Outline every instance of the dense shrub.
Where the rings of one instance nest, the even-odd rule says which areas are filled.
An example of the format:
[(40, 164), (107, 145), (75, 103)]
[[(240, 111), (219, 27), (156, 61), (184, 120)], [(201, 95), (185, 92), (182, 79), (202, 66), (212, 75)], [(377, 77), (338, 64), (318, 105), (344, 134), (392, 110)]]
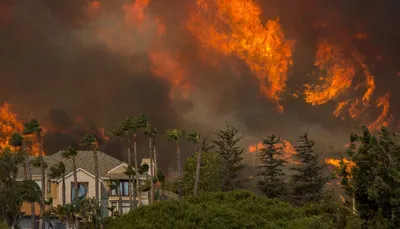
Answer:
[(9, 229), (9, 228), (6, 223), (0, 220), (0, 229)]
[(166, 229), (171, 228), (177, 228), (181, 229), (190, 228), (216, 228), (220, 229), (224, 228), (259, 228), (278, 229), (282, 228), (295, 229), (321, 229), (336, 228), (334, 217), (328, 217), (323, 213), (327, 211), (320, 206), (310, 206), (302, 208), (296, 208), (289, 204), (275, 199), (269, 199), (262, 196), (258, 196), (246, 191), (225, 192), (205, 193), (196, 197), (189, 197), (179, 201), (170, 201), (162, 202), (149, 206), (142, 207), (137, 210), (112, 221), (108, 224), (107, 228), (111, 229), (152, 228), (161, 228)]

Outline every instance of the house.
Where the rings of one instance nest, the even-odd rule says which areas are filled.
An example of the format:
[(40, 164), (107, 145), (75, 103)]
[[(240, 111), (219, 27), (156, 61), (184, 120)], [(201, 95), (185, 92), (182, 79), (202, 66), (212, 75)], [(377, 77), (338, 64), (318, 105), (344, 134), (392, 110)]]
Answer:
[[(120, 180), (120, 189), (122, 193), (122, 209), (124, 213), (128, 212), (130, 208), (128, 193), (128, 176), (124, 173), (125, 169), (128, 165), (124, 162), (117, 159), (101, 151), (97, 151), (99, 167), (99, 195), (103, 208), (103, 213), (105, 217), (112, 214), (107, 208), (113, 206), (118, 207), (118, 202), (119, 196), (117, 192), (109, 189), (108, 185), (111, 180)], [(71, 159), (67, 159), (62, 157), (63, 150), (52, 155), (44, 156), (44, 160), (48, 167), (45, 172), (45, 189), (46, 199), (53, 198), (53, 206), (62, 205), (62, 178), (56, 179), (50, 179), (47, 174), (49, 173), (49, 168), (57, 164), (61, 161), (65, 164), (66, 170), (65, 176), (66, 192), (66, 203), (70, 203), (74, 198), (74, 194), (73, 190), (74, 184), (73, 168)], [(93, 160), (93, 151), (77, 151), (76, 164), (79, 193), (79, 198), (84, 198), (95, 197), (95, 168)], [(24, 203), (21, 210), (25, 213), (25, 217), (20, 223), (21, 229), (25, 229), (31, 228), (30, 214), (31, 210), (31, 203)], [(41, 187), (41, 183), (40, 168), (32, 168), (32, 179)], [(148, 205), (148, 192), (141, 192), (140, 198), (143, 205)], [(145, 183), (148, 176), (142, 174), (139, 178), (141, 186)], [(18, 178), (23, 180), (24, 174), (21, 168)], [(39, 206), (37, 203), (35, 209), (35, 214), (39, 216)]]

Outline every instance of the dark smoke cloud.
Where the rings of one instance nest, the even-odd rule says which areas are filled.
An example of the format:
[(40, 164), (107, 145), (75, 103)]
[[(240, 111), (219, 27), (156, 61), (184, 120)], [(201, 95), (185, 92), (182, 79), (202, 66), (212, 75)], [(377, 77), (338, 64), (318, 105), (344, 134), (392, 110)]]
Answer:
[[(186, 73), (193, 87), (188, 100), (172, 100), (169, 95), (171, 88), (168, 82), (153, 75), (150, 70), (150, 64), (146, 54), (151, 36), (129, 41), (118, 40), (119, 50), (112, 51), (94, 37), (93, 30), (96, 26), (114, 22), (111, 16), (93, 21), (85, 12), (88, 1), (77, 0), (61, 1), (48, 0), (28, 1), (10, 1), (0, 0), (0, 12), (10, 12), (0, 16), (0, 75), (2, 84), (0, 98), (15, 105), (23, 118), (36, 117), (56, 130), (46, 135), (46, 151), (51, 154), (71, 144), (76, 146), (80, 138), (87, 132), (97, 133), (100, 126), (110, 131), (125, 117), (145, 113), (159, 130), (159, 163), (165, 168), (174, 162), (174, 147), (161, 136), (166, 128), (198, 128), (203, 134), (208, 136), (227, 122), (241, 128), (248, 142), (252, 142), (257, 139), (256, 128), (262, 136), (274, 132), (290, 140), (307, 130), (324, 146), (334, 145), (342, 146), (347, 140), (349, 131), (354, 129), (359, 123), (355, 121), (342, 121), (332, 116), (333, 103), (314, 108), (298, 99), (287, 98), (281, 103), (286, 107), (283, 116), (275, 111), (275, 105), (260, 95), (254, 77), (240, 61), (230, 59), (215, 68), (202, 64), (198, 58), (198, 44), (183, 27), (194, 1), (151, 1), (151, 10), (165, 19), (168, 30), (166, 40), (167, 48), (180, 50), (183, 64), (190, 71)], [(376, 1), (360, 1), (286, 0), (262, 2), (265, 19), (279, 16), (287, 37), (297, 41), (288, 87), (294, 90), (300, 84), (314, 80), (309, 74), (313, 67), (316, 40), (321, 34), (336, 35), (338, 29), (349, 33), (364, 32), (370, 36), (370, 40), (352, 44), (369, 58), (369, 65), (376, 65), (372, 70), (378, 85), (377, 94), (382, 94), (392, 87), (392, 114), (398, 113), (398, 105), (394, 101), (400, 92), (394, 89), (399, 82), (396, 72), (399, 66), (400, 32), (397, 28), (400, 16), (396, 11), (400, 3), (396, 0)], [(102, 144), (102, 150), (126, 160), (125, 149), (116, 138)], [(117, 0), (102, 1), (105, 8), (118, 17), (122, 17), (121, 5), (131, 1)], [(318, 20), (330, 20), (335, 26), (327, 30), (319, 30), (312, 26)], [(148, 154), (146, 138), (141, 135), (139, 141), (139, 154), (144, 157)], [(123, 37), (127, 31), (116, 30), (116, 37)], [(380, 63), (373, 58), (378, 54), (384, 57)], [(77, 122), (76, 117), (80, 117), (85, 121)], [(140, 50), (131, 51), (133, 47)]]

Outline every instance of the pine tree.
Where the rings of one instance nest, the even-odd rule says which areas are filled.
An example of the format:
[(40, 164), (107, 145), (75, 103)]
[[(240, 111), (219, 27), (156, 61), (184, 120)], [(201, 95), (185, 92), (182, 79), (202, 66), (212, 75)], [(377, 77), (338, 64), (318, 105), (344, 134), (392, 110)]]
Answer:
[(242, 164), (244, 149), (239, 147), (238, 145), (241, 139), (242, 138), (237, 136), (239, 130), (232, 126), (227, 125), (225, 129), (222, 129), (214, 135), (218, 138), (214, 141), (213, 141), (216, 146), (216, 152), (220, 155), (221, 163), (222, 190), (223, 191), (230, 191), (242, 188), (243, 186), (243, 181), (239, 177), (239, 173), (244, 169), (244, 165)]
[(260, 152), (258, 156), (259, 157), (260, 165), (257, 167), (258, 171), (257, 176), (259, 177), (258, 186), (261, 192), (270, 198), (275, 198), (280, 197), (286, 194), (286, 189), (284, 179), (285, 174), (283, 171), (283, 167), (287, 162), (283, 156), (283, 145), (280, 138), (277, 138), (274, 134), (263, 141), (264, 148)]
[(327, 178), (322, 176), (322, 172), (323, 166), (319, 166), (319, 159), (320, 155), (316, 153), (314, 148), (315, 142), (308, 138), (308, 134), (305, 133), (299, 137), (297, 141), (299, 145), (294, 147), (297, 153), (295, 156), (300, 163), (291, 169), (295, 172), (294, 173), (291, 178), (292, 187), (293, 187), (292, 197), (295, 204), (303, 204), (311, 202), (316, 202), (320, 201), (323, 195), (323, 189), (324, 185), (328, 180)]

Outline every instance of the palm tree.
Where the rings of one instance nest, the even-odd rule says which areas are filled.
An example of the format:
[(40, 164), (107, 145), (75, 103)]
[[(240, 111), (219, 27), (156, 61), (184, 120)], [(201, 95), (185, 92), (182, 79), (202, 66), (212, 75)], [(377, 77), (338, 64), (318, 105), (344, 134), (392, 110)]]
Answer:
[[(127, 142), (128, 146), (128, 165), (131, 166), (131, 153), (132, 141), (133, 143), (134, 161), (135, 171), (139, 170), (138, 169), (137, 161), (136, 142), (136, 132), (139, 127), (133, 118), (127, 118), (119, 125), (118, 129), (114, 131), (116, 136), (121, 138)], [(136, 190), (137, 191), (133, 192), (133, 185), (129, 184), (130, 188), (129, 189), (129, 197), (131, 201), (130, 205), (132, 210), (132, 205), (136, 208), (136, 204), (132, 204), (136, 201), (136, 197), (137, 195), (139, 199), (139, 203), (141, 202), (140, 199), (140, 195), (138, 187), (139, 183), (139, 178), (140, 177), (136, 176)], [(133, 183), (133, 179), (130, 179), (129, 183)], [(132, 192), (134, 196), (134, 202), (132, 199)]]
[[(9, 143), (22, 155), (23, 153), (25, 164), (24, 168), (25, 170), (25, 180), (32, 180), (32, 172), (30, 166), (30, 161), (29, 156), (26, 150), (24, 150), (23, 145), (23, 136), (16, 132), (11, 136), (10, 142)], [(31, 205), (31, 226), (33, 227), (35, 224), (35, 203), (32, 202)]]
[(45, 194), (45, 173), (43, 155), (43, 150), (42, 133), (42, 129), (40, 126), (38, 121), (34, 119), (31, 119), (31, 120), (25, 123), (24, 125), (23, 134), (25, 135), (29, 135), (34, 134), (39, 145), (39, 156), (41, 172), (41, 184), (42, 198), (40, 204), (40, 216), (41, 216), (39, 228), (44, 229), (45, 229), (45, 226), (43, 222), (43, 216), (45, 208), (44, 200)]
[(87, 133), (83, 138), (81, 142), (83, 146), (87, 147), (90, 150), (92, 150), (93, 154), (95, 170), (95, 196), (98, 201), (99, 199), (99, 176), (98, 159), (97, 150), (98, 146), (96, 138), (90, 133)]
[(114, 190), (116, 191), (119, 197), (118, 203), (119, 215), (121, 216), (123, 212), (122, 211), (122, 194), (120, 186), (120, 181), (118, 180), (111, 180), (108, 184), (108, 186), (111, 191)]
[(176, 146), (177, 154), (177, 167), (179, 176), (178, 187), (179, 199), (181, 199), (182, 195), (182, 190), (181, 185), (182, 177), (181, 158), (179, 141), (181, 137), (181, 132), (177, 129), (173, 129), (168, 131), (167, 130), (166, 136), (167, 134), (167, 139), (170, 141), (175, 142)]
[(191, 130), (193, 131), (187, 135), (187, 139), (190, 143), (197, 144), (197, 152), (196, 171), (195, 180), (194, 191), (194, 196), (198, 195), (197, 194), (199, 184), (200, 176), (201, 157), (201, 153), (200, 136), (195, 130)]
[[(140, 114), (139, 116), (134, 119), (135, 126), (137, 130), (142, 130), (147, 128), (148, 124), (148, 120), (147, 118), (144, 114)], [(138, 171), (139, 167), (138, 168), (137, 157), (137, 152), (136, 137), (136, 133), (134, 132), (133, 138), (134, 150), (135, 166), (135, 170)], [(140, 186), (140, 174), (136, 173), (136, 187), (138, 198), (139, 205), (141, 205)]]
[(77, 174), (76, 161), (77, 151), (73, 148), (70, 145), (67, 149), (62, 152), (62, 157), (67, 159), (71, 159), (72, 161), (73, 172), (74, 180), (74, 200), (71, 200), (71, 202), (73, 201), (77, 202), (78, 200), (79, 193), (78, 184)]
[(157, 132), (156, 131), (155, 127), (148, 123), (147, 127), (144, 132), (148, 137), (149, 139), (149, 144), (150, 168), (150, 174), (151, 178), (150, 183), (150, 199), (149, 203), (153, 203), (154, 199), (154, 182), (153, 184), (154, 172), (153, 159), (154, 147), (153, 143)]
[(57, 179), (62, 178), (62, 206), (65, 206), (66, 204), (66, 194), (65, 175), (66, 169), (64, 163), (60, 161), (59, 163), (50, 167), (50, 173), (47, 175), (52, 179)]
[(61, 222), (64, 223), (65, 227), (68, 228), (69, 228), (68, 222), (67, 220), (66, 205), (57, 205), (56, 207), (52, 207), (50, 210), (52, 214), (56, 215)]
[(134, 207), (133, 206), (133, 201), (132, 194), (131, 189), (132, 191), (133, 177), (135, 176), (136, 172), (131, 165), (128, 165), (125, 169), (124, 174), (128, 175), (129, 179), (128, 185), (129, 183), (129, 190), (128, 188), (129, 193), (130, 209), (132, 211)]

